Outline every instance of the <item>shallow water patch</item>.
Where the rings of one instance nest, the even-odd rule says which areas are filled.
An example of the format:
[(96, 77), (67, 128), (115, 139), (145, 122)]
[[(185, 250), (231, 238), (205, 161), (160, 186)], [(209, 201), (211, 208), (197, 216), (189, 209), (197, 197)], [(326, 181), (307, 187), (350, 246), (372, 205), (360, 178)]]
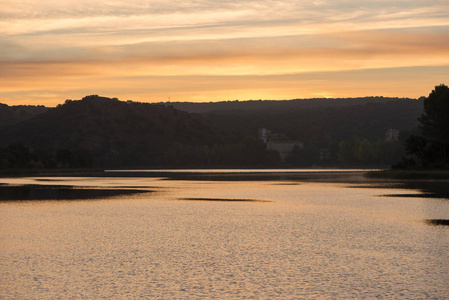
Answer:
[(428, 219), (424, 221), (429, 225), (438, 226), (449, 226), (449, 219)]
[(408, 194), (388, 194), (378, 195), (378, 197), (383, 197), (400, 198), (440, 198), (437, 194), (425, 193), (410, 193)]
[(12, 186), (6, 185), (8, 186), (0, 186), (0, 201), (22, 201), (45, 200), (74, 200), (97, 199), (109, 198), (111, 197), (152, 192), (148, 190), (116, 189), (92, 188), (93, 187), (85, 188), (75, 188), (71, 186), (47, 185), (26, 185)]
[(178, 198), (178, 200), (183, 201), (207, 201), (226, 202), (272, 202), (274, 201), (255, 199), (243, 199), (223, 198)]

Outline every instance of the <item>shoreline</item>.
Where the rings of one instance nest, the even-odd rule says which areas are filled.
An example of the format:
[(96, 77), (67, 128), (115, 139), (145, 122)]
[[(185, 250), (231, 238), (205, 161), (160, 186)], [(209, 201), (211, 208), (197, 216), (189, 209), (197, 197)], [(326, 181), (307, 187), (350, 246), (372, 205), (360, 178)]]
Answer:
[(393, 179), (416, 180), (449, 180), (449, 170), (403, 170), (385, 169), (387, 170), (373, 171), (369, 171), (364, 175), (368, 178), (379, 179)]
[(359, 169), (351, 168), (263, 168), (259, 167), (233, 168), (187, 168), (166, 168), (126, 169), (104, 169), (100, 168), (88, 169), (20, 169), (0, 170), (0, 178), (23, 177), (116, 177), (143, 177), (166, 176), (170, 177), (183, 176), (215, 176), (219, 175), (230, 176), (270, 176), (270, 174), (290, 175), (299, 174), (303, 175), (310, 174), (316, 176), (320, 174), (336, 174), (341, 173), (345, 174), (356, 173), (362, 175), (370, 171), (378, 170), (380, 169), (369, 169), (363, 168)]
[(101, 168), (85, 169), (18, 169), (0, 170), (0, 178), (13, 177), (46, 176), (61, 177), (67, 176), (70, 177), (76, 176), (83, 177), (113, 177), (122, 176), (126, 177), (139, 176), (150, 176), (159, 173), (194, 173), (231, 174), (236, 172), (241, 173), (256, 173), (267, 174), (272, 172), (289, 173), (303, 172), (308, 173), (358, 172), (364, 172), (363, 177), (371, 179), (384, 179), (407, 180), (449, 180), (449, 170), (405, 170), (383, 169), (371, 169), (363, 168), (359, 169), (349, 168), (263, 168), (259, 167), (235, 168), (183, 168), (167, 168), (125, 169), (105, 169)]
[(99, 176), (104, 175), (105, 171), (104, 169), (97, 168), (93, 169), (14, 169), (0, 170), (0, 178), (9, 177), (18, 177), (39, 176), (57, 176), (55, 177), (64, 176)]

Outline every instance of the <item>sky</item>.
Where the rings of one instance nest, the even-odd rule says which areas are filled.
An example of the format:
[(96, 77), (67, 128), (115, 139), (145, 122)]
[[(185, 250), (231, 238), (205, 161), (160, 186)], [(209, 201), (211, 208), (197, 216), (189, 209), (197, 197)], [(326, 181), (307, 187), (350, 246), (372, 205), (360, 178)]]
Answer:
[(0, 0), (0, 103), (54, 106), (68, 99), (76, 100), (91, 94), (144, 102), (189, 101), (199, 102), (238, 100), (357, 97), (372, 96), (405, 97), (415, 98), (428, 95), (437, 84), (449, 84), (449, 0), (400, 0), (359, 1), (351, 0), (293, 0), (287, 1), (265, 0), (180, 0), (176, 1), (148, 0)]

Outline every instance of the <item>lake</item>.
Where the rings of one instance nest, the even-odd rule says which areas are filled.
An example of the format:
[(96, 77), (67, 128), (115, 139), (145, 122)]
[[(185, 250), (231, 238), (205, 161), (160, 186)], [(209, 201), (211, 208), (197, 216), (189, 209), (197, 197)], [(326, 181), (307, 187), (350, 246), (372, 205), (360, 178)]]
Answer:
[(0, 178), (0, 299), (89, 299), (96, 298), (163, 299), (220, 298), (224, 299), (361, 298), (449, 298), (449, 181), (393, 181), (365, 179), (361, 170), (181, 170), (129, 171), (109, 171), (98, 177), (48, 177)]

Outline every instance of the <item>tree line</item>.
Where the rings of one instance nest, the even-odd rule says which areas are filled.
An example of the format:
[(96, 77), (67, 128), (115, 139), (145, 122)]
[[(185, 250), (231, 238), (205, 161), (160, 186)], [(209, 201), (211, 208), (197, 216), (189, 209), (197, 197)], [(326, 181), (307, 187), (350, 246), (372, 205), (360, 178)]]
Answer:
[(252, 137), (248, 137), (239, 143), (227, 144), (215, 144), (211, 146), (205, 145), (198, 146), (190, 145), (184, 145), (180, 143), (176, 143), (167, 149), (164, 155), (164, 164), (172, 166), (209, 166), (222, 167), (261, 166), (273, 166), (280, 165), (281, 161), (278, 151), (266, 151), (265, 146), (262, 141)]
[(21, 144), (13, 144), (6, 147), (0, 147), (0, 169), (40, 169), (44, 168), (48, 169), (61, 168), (88, 168), (93, 166), (93, 159), (92, 155), (89, 151), (80, 149), (73, 150), (65, 149), (60, 149), (54, 153), (43, 150), (32, 150)]
[(339, 162), (344, 165), (353, 166), (389, 166), (397, 162), (406, 153), (403, 144), (398, 140), (392, 140), (380, 139), (374, 142), (368, 140), (364, 138), (356, 137), (350, 140), (340, 142), (338, 148), (337, 157)]

